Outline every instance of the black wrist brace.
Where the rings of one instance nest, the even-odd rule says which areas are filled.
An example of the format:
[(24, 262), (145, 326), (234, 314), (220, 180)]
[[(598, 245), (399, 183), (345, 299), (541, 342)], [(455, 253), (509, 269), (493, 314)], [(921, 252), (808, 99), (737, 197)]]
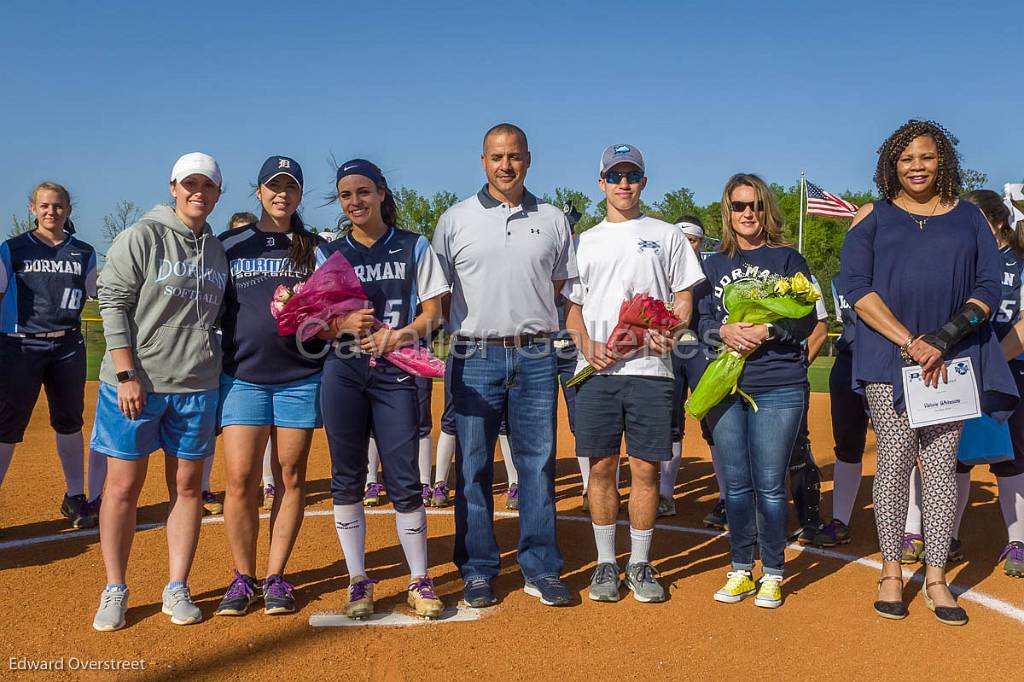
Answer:
[(978, 305), (968, 301), (944, 324), (938, 329), (923, 336), (922, 340), (940, 351), (944, 357), (951, 347), (977, 329), (986, 319), (985, 311)]

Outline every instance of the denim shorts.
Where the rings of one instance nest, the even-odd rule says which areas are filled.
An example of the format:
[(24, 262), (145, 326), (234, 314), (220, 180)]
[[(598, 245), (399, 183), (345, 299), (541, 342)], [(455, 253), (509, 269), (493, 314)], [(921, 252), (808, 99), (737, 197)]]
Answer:
[(306, 429), (319, 428), (322, 424), (320, 408), (320, 394), (321, 372), (305, 378), (282, 384), (257, 384), (234, 377), (225, 373), (221, 375), (218, 421), (220, 427), (239, 425), (244, 426), (258, 426), (269, 425), (287, 428)]
[(111, 457), (128, 460), (140, 459), (159, 449), (180, 459), (198, 460), (212, 455), (215, 447), (218, 391), (212, 390), (189, 393), (146, 393), (146, 403), (141, 413), (134, 421), (124, 415), (118, 404), (117, 388), (105, 382), (100, 382), (90, 448)]
[(669, 461), (672, 456), (671, 446), (674, 381), (669, 378), (621, 375), (617, 376), (592, 376), (577, 388), (575, 410), (575, 436), (577, 456), (597, 458), (618, 455), (622, 439), (625, 433), (627, 455), (650, 461)]

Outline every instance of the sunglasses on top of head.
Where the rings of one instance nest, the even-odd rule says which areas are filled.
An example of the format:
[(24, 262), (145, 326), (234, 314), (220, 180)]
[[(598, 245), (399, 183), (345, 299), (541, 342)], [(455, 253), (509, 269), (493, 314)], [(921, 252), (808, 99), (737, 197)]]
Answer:
[(608, 171), (603, 178), (609, 183), (618, 185), (621, 182), (622, 178), (626, 178), (629, 184), (639, 184), (642, 180), (644, 176), (643, 172), (639, 170), (633, 170), (628, 172), (616, 171)]
[(744, 213), (748, 208), (755, 212), (759, 212), (763, 210), (763, 204), (758, 201), (731, 201), (731, 211), (738, 213)]

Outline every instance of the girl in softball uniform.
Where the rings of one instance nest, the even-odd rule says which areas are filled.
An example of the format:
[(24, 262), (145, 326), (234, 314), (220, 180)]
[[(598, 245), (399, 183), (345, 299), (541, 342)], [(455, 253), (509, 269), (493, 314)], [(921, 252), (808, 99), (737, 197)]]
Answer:
[[(41, 389), (45, 388), (52, 426), (56, 434), (56, 447), (65, 477), (66, 491), (59, 511), (70, 520), (73, 529), (96, 526), (96, 511), (85, 495), (83, 439), (82, 434), (86, 364), (85, 344), (79, 327), (84, 299), (96, 296), (96, 255), (92, 246), (73, 237), (74, 228), (69, 218), (72, 209), (69, 191), (59, 184), (43, 181), (30, 193), (29, 204), (36, 228), (0, 243), (0, 422), (0, 483), (10, 463), (17, 443), (21, 442)], [(90, 466), (90, 491), (96, 499), (102, 490), (104, 468), (101, 456), (99, 466)]]
[[(396, 228), (397, 205), (378, 166), (357, 158), (340, 166), (335, 177), (340, 206), (353, 225), (348, 235), (318, 248), (318, 262), (322, 263), (338, 252), (347, 259), (360, 279), (372, 306), (333, 320), (322, 336), (333, 339), (332, 350), (326, 357), (322, 384), (321, 403), (332, 463), (332, 491), (336, 526), (349, 574), (348, 602), (345, 611), (350, 618), (365, 618), (373, 612), (373, 579), (368, 577), (364, 562), (366, 529), (363, 500), (367, 474), (367, 449), (371, 429), (375, 435), (388, 494), (394, 504), (397, 533), (411, 573), (407, 601), (420, 617), (437, 618), (444, 609), (427, 574), (426, 519), (418, 464), (419, 412), (415, 379), (380, 356), (428, 336), (442, 322), (441, 298), (450, 291), (438, 261), (424, 236)], [(373, 332), (375, 319), (388, 325)]]

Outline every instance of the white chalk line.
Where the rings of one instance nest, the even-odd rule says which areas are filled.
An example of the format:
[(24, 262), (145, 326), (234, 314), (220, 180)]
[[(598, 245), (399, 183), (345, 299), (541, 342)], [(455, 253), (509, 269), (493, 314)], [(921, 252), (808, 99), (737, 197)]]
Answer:
[[(959, 598), (982, 606), (1024, 625), (1024, 609), (973, 588), (966, 589), (951, 582), (950, 589)], [(85, 529), (36, 537), (0, 542), (0, 551), (79, 538), (98, 536), (98, 529)], [(852, 555), (837, 551), (792, 543), (788, 545), (788, 549), (838, 561), (857, 564), (880, 571), (883, 565), (877, 560)], [(413, 622), (382, 622), (385, 619), (349, 622), (343, 625), (416, 625), (457, 621), (474, 620), (480, 617), (479, 610), (460, 607), (454, 615), (434, 621), (427, 621), (399, 614)], [(726, 533), (705, 528), (694, 528), (656, 523), (655, 528), (663, 531), (694, 534), (710, 537), (721, 536), (725, 537)], [(590, 517), (559, 514), (558, 519), (562, 521), (590, 523)], [(309, 510), (303, 514), (307, 517), (333, 517), (333, 510)], [(905, 568), (902, 573), (905, 579), (922, 583), (925, 577)], [(394, 515), (394, 509), (366, 509), (365, 513), (370, 516)], [(428, 509), (426, 514), (434, 516), (454, 516), (454, 510), (442, 510)], [(223, 524), (223, 516), (211, 516), (202, 518), (202, 524)], [(164, 527), (165, 523), (146, 523), (137, 526), (137, 531), (147, 530)], [(518, 516), (516, 512), (495, 511), (494, 516), (500, 518), (514, 518)], [(309, 618), (312, 626), (314, 617), (329, 616), (336, 614), (314, 614)], [(618, 520), (617, 525), (629, 525), (627, 520)], [(461, 616), (460, 613), (476, 613), (475, 617)], [(269, 518), (269, 514), (261, 514), (260, 518)]]

